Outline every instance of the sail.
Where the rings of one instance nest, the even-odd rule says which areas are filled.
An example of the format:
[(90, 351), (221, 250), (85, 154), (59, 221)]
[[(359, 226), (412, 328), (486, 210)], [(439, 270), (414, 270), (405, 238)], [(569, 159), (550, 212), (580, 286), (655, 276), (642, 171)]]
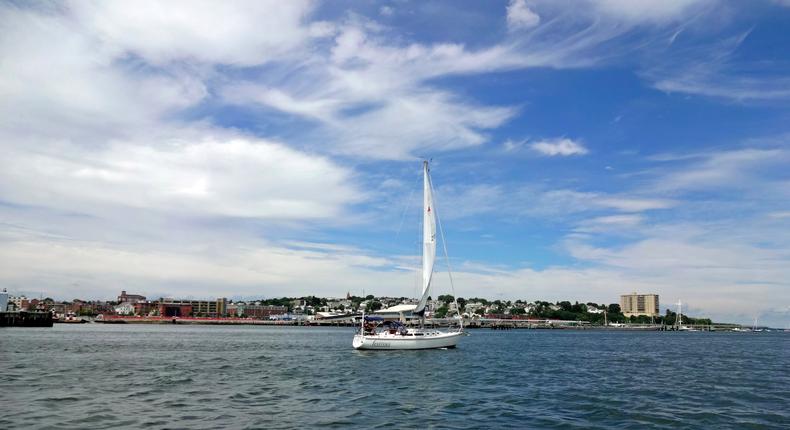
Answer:
[(432, 189), (427, 160), (424, 163), (424, 194), (423, 217), (423, 244), (422, 267), (422, 294), (420, 299), (414, 312), (419, 314), (424, 310), (429, 294), (430, 285), (432, 277), (436, 251), (436, 233), (435, 210), (433, 206)]

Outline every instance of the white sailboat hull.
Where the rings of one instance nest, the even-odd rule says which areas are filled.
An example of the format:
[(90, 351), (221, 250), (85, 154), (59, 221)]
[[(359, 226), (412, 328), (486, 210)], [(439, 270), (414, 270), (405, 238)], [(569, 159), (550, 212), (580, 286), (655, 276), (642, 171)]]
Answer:
[(374, 350), (415, 350), (422, 349), (453, 348), (457, 345), (461, 337), (465, 336), (465, 332), (441, 332), (437, 331), (423, 334), (419, 336), (395, 334), (355, 335), (352, 344), (355, 349)]

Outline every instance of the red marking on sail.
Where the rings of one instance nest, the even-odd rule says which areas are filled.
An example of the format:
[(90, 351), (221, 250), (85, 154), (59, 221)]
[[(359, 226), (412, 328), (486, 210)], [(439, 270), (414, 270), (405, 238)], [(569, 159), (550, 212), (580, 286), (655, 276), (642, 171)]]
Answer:
[(430, 212), (431, 211), (430, 207), (428, 207), (427, 212)]

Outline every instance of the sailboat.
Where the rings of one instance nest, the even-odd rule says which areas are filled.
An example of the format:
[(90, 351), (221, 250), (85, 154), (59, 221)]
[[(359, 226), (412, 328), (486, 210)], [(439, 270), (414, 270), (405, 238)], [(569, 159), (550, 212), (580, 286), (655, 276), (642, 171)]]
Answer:
[(463, 319), (461, 319), (460, 327), (456, 330), (418, 329), (405, 327), (402, 322), (404, 313), (410, 312), (420, 317), (422, 322), (430, 290), (436, 253), (436, 212), (433, 202), (433, 192), (428, 161), (423, 161), (424, 192), (423, 217), (422, 283), (422, 295), (416, 305), (401, 304), (381, 312), (399, 313), (401, 317), (399, 321), (386, 321), (380, 317), (363, 315), (359, 331), (355, 334), (352, 344), (355, 349), (386, 350), (409, 350), (443, 348), (452, 348), (456, 347), (460, 339), (467, 334), (463, 330)]

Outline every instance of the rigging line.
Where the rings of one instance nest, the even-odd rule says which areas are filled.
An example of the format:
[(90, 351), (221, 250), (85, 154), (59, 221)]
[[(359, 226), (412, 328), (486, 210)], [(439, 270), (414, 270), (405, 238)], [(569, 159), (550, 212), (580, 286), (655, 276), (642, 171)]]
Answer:
[[(398, 229), (396, 233), (396, 239), (398, 238), (404, 224), (406, 213), (410, 210), (413, 205), (414, 200), (413, 198), (416, 185), (421, 178), (420, 174), (416, 179), (414, 184), (411, 188), (410, 193), (403, 211), (401, 217)], [(417, 297), (420, 281), (420, 268), (418, 264), (414, 272), (415, 277), (413, 279), (413, 297)], [(419, 232), (419, 225), (416, 231), (417, 235), (415, 238), (414, 247), (414, 251), (418, 254), (420, 253)], [(418, 219), (418, 223), (422, 222)]]
[[(398, 228), (396, 232), (395, 239), (397, 239), (399, 235), (403, 225), (407, 211), (411, 208), (413, 202), (413, 198), (415, 186), (411, 187), (410, 193), (403, 211), (400, 218), (400, 222)], [(419, 181), (419, 176), (418, 179)]]
[[(424, 233), (424, 214), (417, 217), (414, 226), (414, 255), (416, 256), (415, 260), (414, 297), (419, 299), (424, 294), (423, 273)], [(419, 184), (422, 180), (423, 175), (421, 174), (417, 177), (416, 182)], [(418, 188), (422, 191), (423, 187), (421, 184)], [(422, 201), (420, 201), (419, 206), (424, 210), (422, 207)]]
[(447, 249), (446, 241), (440, 217), (436, 208), (436, 193), (434, 189), (432, 181), (430, 181), (430, 186), (433, 198), (434, 214), (435, 217), (439, 226), (440, 233), (442, 240), (443, 249), (447, 266), (447, 270), (453, 296), (453, 300), (459, 317), (460, 327), (463, 331), (463, 317), (460, 309), (458, 305), (456, 292), (455, 292), (451, 266)]

